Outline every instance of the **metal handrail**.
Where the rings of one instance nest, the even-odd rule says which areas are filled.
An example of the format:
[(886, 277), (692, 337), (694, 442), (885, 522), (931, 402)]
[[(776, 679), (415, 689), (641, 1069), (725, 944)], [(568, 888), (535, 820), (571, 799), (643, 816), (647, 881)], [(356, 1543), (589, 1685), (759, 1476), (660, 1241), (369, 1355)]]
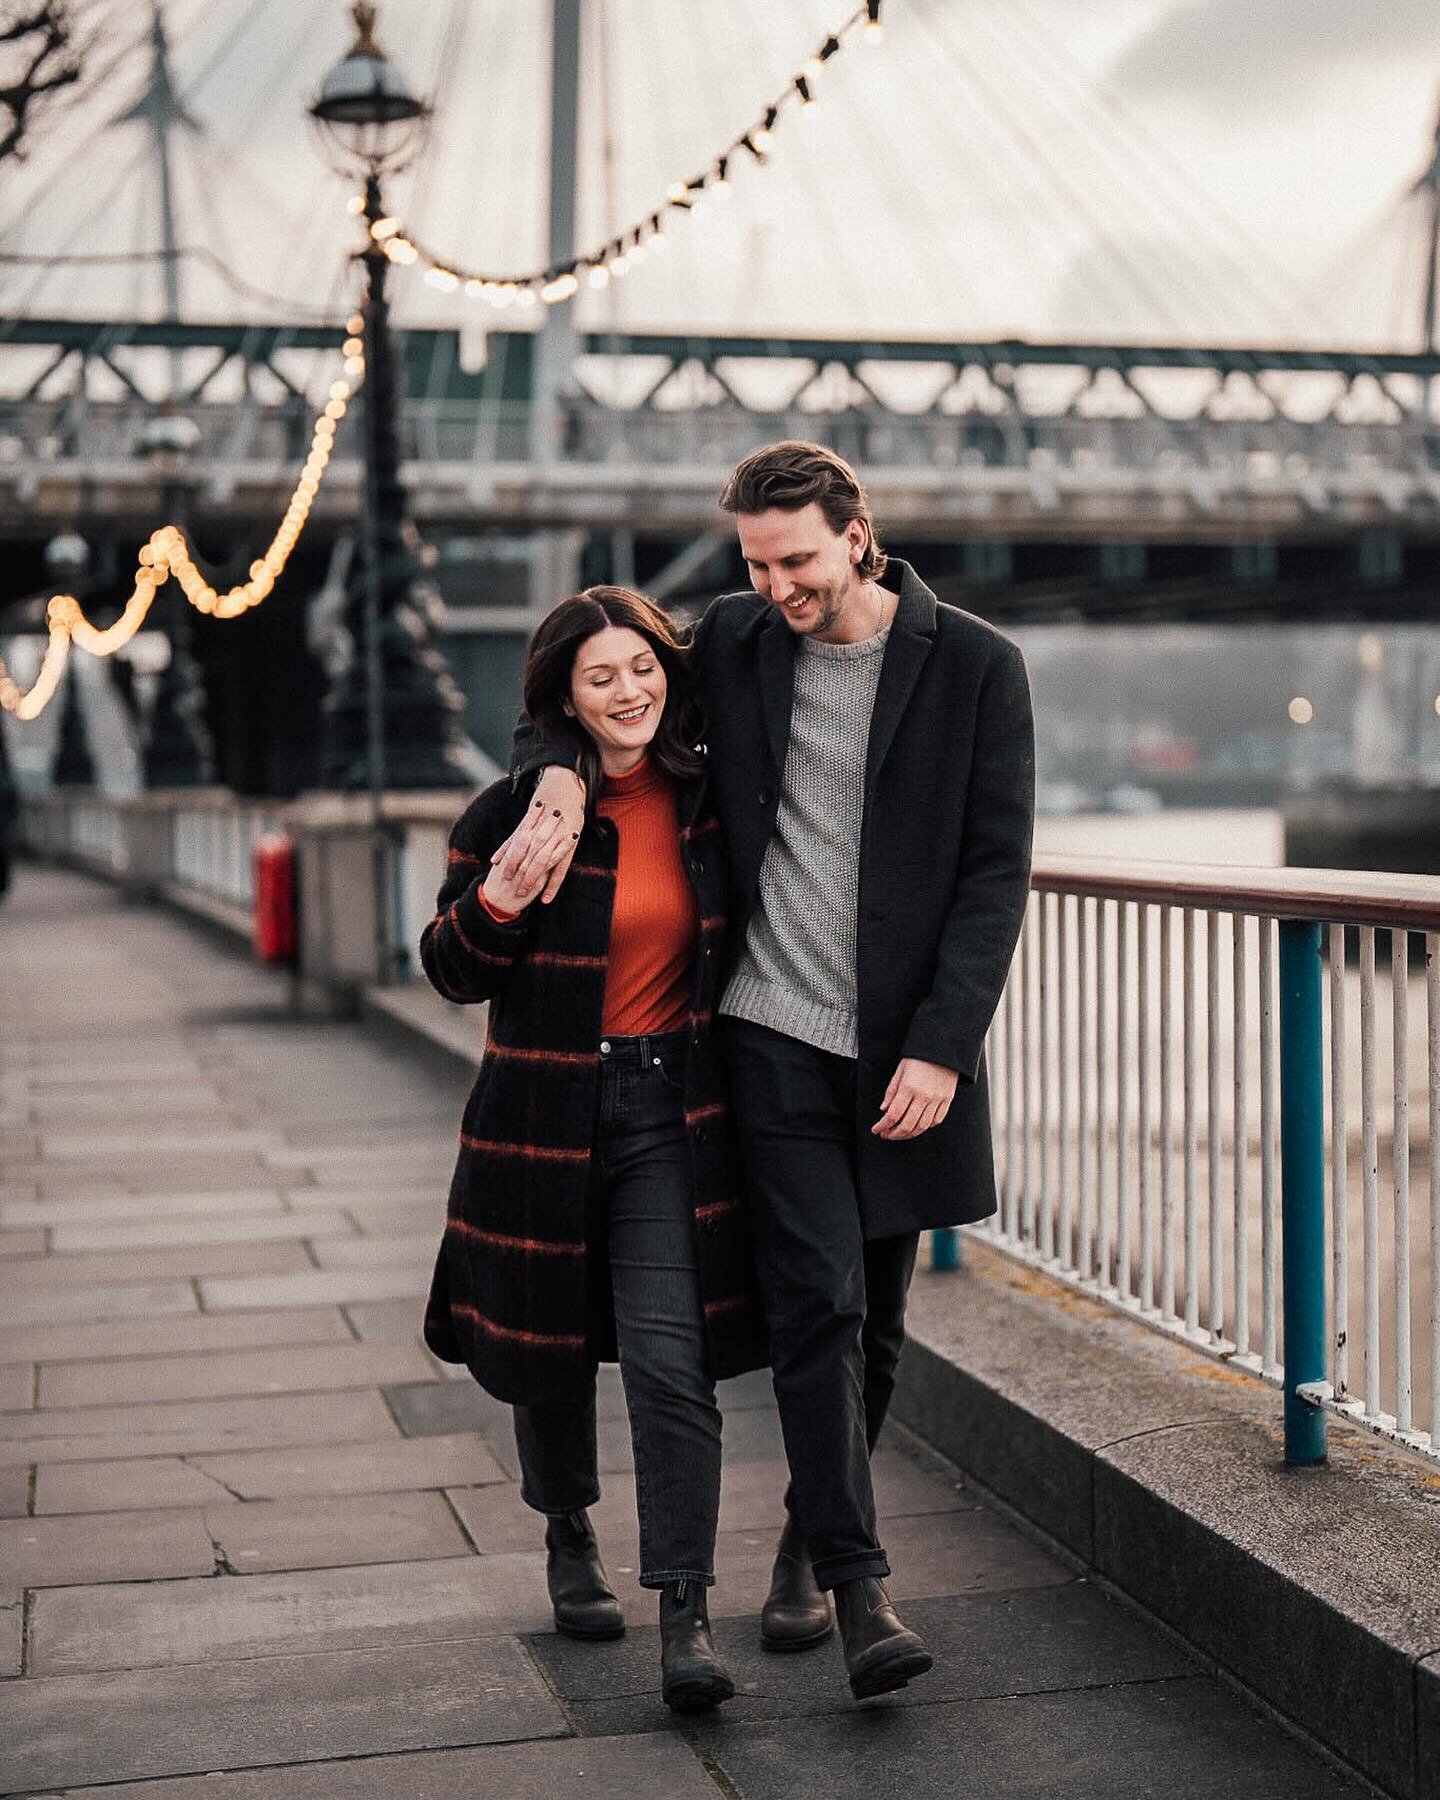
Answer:
[[(1428, 1153), (1440, 1125), (1440, 881), (1433, 877), (1302, 869), (1254, 869), (1048, 854), (1037, 859), (1024, 927), (988, 1044), (1000, 1212), (970, 1232), (1137, 1318), (1284, 1387), (1287, 1457), (1300, 1463), (1324, 1457), (1326, 1412), (1335, 1409), (1430, 1456), (1440, 1457), (1440, 1163)], [(1430, 1241), (1428, 1291), (1412, 1278), (1411, 1240), (1423, 1231)], [(1377, 991), (1376, 937), (1389, 931), (1388, 1008)], [(1411, 1182), (1412, 1136), (1423, 1146), (1424, 1190)], [(1411, 968), (1412, 934), (1425, 945), (1425, 972)], [(935, 1260), (944, 1267), (955, 1247), (941, 1237)], [(1410, 1070), (1424, 1060), (1427, 1076), (1411, 1090)]]
[(1037, 855), (1032, 872), (1032, 889), (1037, 892), (1086, 894), (1112, 900), (1262, 915), (1280, 919), (1303, 920), (1440, 932), (1440, 877), (1375, 871), (1354, 872), (1328, 869), (1235, 867), (1057, 854)]

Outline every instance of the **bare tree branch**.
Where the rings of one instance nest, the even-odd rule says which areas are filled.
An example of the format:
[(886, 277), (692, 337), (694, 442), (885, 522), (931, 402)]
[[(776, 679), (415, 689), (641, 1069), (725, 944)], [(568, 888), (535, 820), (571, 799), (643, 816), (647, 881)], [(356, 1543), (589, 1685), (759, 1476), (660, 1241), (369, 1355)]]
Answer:
[(66, 0), (32, 0), (27, 7), (9, 10), (0, 20), (0, 46), (14, 46), (21, 56), (18, 70), (7, 69), (7, 76), (0, 85), (0, 163), (11, 156), (24, 157), (26, 136), (33, 130), (36, 112), (57, 92), (77, 82), (81, 74), (79, 51), (74, 42), (74, 23)]

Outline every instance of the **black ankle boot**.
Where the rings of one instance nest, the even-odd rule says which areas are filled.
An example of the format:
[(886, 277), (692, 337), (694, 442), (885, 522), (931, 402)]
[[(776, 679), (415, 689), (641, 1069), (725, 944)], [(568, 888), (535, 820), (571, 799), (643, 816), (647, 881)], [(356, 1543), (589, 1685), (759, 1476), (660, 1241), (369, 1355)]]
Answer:
[(837, 1584), (834, 1595), (850, 1685), (856, 1698), (864, 1698), (904, 1688), (910, 1679), (931, 1669), (933, 1659), (918, 1636), (900, 1623), (882, 1581), (872, 1576)]
[(832, 1632), (833, 1622), (829, 1599), (816, 1583), (813, 1568), (794, 1517), (787, 1511), (775, 1558), (770, 1589), (761, 1613), (761, 1641), (763, 1649), (773, 1652), (801, 1651), (822, 1643)]
[(569, 1514), (549, 1516), (546, 1527), (547, 1581), (557, 1630), (572, 1637), (593, 1640), (612, 1639), (624, 1635), (625, 1624), (618, 1600), (610, 1587), (600, 1559), (597, 1542), (584, 1510)]
[(734, 1684), (715, 1650), (708, 1618), (706, 1587), (698, 1581), (682, 1580), (661, 1589), (659, 1607), (662, 1660), (662, 1696), (666, 1705), (676, 1712), (704, 1711), (734, 1696)]

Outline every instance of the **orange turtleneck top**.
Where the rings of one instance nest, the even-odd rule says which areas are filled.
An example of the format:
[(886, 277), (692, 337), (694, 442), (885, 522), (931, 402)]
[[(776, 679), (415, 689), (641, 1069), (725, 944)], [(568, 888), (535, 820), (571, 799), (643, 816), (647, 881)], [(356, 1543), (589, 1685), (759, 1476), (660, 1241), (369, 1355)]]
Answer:
[[(596, 802), (599, 814), (615, 823), (619, 845), (602, 1021), (603, 1035), (616, 1036), (677, 1031), (687, 1026), (699, 924), (698, 908), (682, 862), (676, 783), (647, 756), (628, 775), (605, 778)], [(514, 917), (492, 906), (482, 893), (482, 904), (499, 919)]]
[(666, 772), (646, 756), (627, 776), (605, 778), (597, 802), (597, 811), (616, 825), (619, 849), (602, 1025), (606, 1036), (678, 1031), (687, 1025), (699, 921), (697, 905), (681, 859), (677, 785)]

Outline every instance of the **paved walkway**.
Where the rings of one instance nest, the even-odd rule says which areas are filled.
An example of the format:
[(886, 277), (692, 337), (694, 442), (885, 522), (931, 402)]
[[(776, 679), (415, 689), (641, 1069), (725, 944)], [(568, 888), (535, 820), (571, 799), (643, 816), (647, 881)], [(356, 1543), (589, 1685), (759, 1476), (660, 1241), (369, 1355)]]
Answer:
[(604, 1387), (602, 1542), (634, 1624), (620, 1644), (576, 1646), (550, 1631), (536, 1521), (519, 1503), (506, 1412), (429, 1358), (415, 1336), (461, 1101), (461, 1082), (398, 1055), (359, 1027), (289, 1019), (281, 984), (198, 932), (79, 877), (25, 869), (0, 920), (0, 1678), (0, 1793), (56, 1795), (97, 1788), (159, 1800), (443, 1800), (466, 1792), (520, 1800), (654, 1796), (663, 1800), (1040, 1795), (1324, 1800), (1353, 1789), (1162, 1639), (1017, 1532), (913, 1444), (883, 1448), (876, 1463), (897, 1595), (938, 1654), (935, 1672), (901, 1696), (854, 1708), (835, 1645), (801, 1657), (763, 1656), (755, 1635), (783, 1482), (779, 1437), (764, 1380), (729, 1384), (717, 1634), (741, 1691), (715, 1718), (678, 1722), (660, 1705), (653, 1598), (637, 1590), (628, 1443), (616, 1384)]

